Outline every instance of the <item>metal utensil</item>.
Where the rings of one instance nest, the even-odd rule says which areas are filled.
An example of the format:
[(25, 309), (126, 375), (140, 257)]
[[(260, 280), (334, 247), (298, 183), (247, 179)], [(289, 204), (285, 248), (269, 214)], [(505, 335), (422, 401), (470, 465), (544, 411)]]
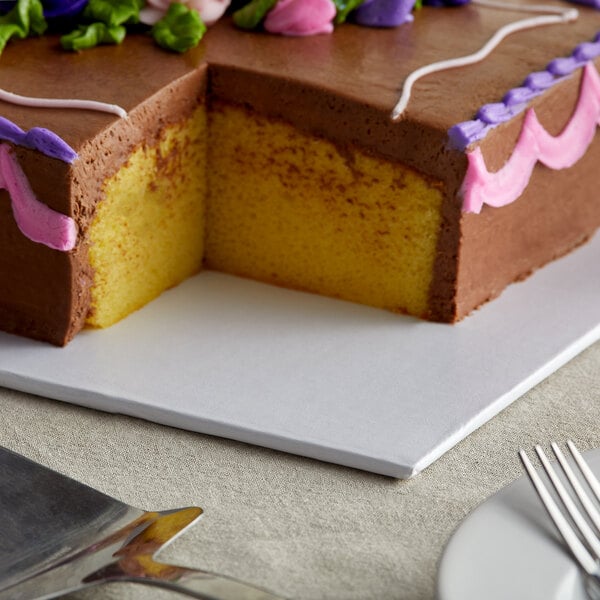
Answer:
[[(585, 590), (591, 600), (600, 600), (600, 514), (595, 503), (600, 502), (600, 484), (574, 444), (569, 440), (567, 445), (585, 482), (580, 481), (558, 445), (554, 443), (550, 444), (567, 481), (563, 483), (540, 446), (534, 447), (543, 468), (552, 485), (547, 487), (535, 469), (526, 453), (522, 449), (519, 453), (522, 463), (540, 499), (552, 521), (560, 533), (572, 556), (585, 574)], [(550, 491), (551, 487), (556, 491), (556, 501)], [(584, 485), (588, 487), (595, 499), (585, 490)]]
[(69, 592), (107, 582), (136, 582), (163, 587), (203, 600), (282, 600), (278, 596), (236, 580), (206, 572), (157, 562), (153, 556), (200, 517), (202, 508), (190, 507), (171, 511), (149, 512), (130, 506), (0, 446), (0, 600), (35, 600), (53, 598)]

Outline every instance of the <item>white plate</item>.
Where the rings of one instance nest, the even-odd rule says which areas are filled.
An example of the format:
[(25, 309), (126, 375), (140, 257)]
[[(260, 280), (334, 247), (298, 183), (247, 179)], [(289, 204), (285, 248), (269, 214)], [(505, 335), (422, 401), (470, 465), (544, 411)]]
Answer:
[[(547, 515), (528, 478), (524, 475), (479, 506), (461, 525), (453, 535), (444, 553), (439, 570), (438, 589), (438, 600), (500, 600), (515, 599), (538, 600), (586, 600), (581, 574), (562, 543), (558, 533)], [(583, 455), (595, 474), (600, 476), (600, 450), (594, 450)]]
[(591, 242), (570, 255), (542, 269), (524, 283), (512, 285), (502, 296), (456, 326), (424, 322), (379, 310), (207, 272), (185, 282), (115, 326), (103, 331), (85, 331), (64, 349), (0, 333), (0, 385), (106, 411), (119, 412), (173, 426), (237, 440), (401, 478), (414, 475), (600, 336), (600, 235)]

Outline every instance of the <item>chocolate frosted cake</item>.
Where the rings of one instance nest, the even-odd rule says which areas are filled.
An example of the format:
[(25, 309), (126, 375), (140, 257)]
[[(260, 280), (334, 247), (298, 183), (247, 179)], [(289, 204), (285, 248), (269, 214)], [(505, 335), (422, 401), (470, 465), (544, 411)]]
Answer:
[[(155, 43), (183, 29), (152, 27), (154, 39), (138, 21), (114, 44), (85, 49), (53, 32), (7, 43), (0, 58), (0, 165), (0, 329), (64, 346), (83, 326), (107, 327), (204, 267), (280, 285), (370, 305), (431, 320), (453, 323), (502, 292), (503, 288), (586, 241), (600, 225), (598, 186), (600, 99), (600, 12), (595, 6), (512, 4), (481, 1), (448, 8), (369, 0), (343, 7), (330, 1), (306, 2), (304, 12), (296, 0), (280, 0), (261, 13), (252, 4), (233, 7), (219, 19), (226, 2), (198, 3), (209, 26), (201, 40), (169, 52)], [(133, 3), (144, 19), (160, 22), (161, 2)], [(70, 2), (71, 22), (87, 2)], [(119, 35), (109, 23), (98, 40)], [(75, 39), (89, 40), (89, 27)], [(301, 18), (312, 5), (311, 19)]]

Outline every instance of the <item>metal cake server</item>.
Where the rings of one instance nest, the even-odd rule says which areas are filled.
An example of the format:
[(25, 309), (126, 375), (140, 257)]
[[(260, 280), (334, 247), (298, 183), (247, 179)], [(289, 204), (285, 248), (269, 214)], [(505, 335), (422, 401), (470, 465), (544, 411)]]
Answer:
[(266, 591), (229, 578), (198, 570), (164, 564), (154, 560), (155, 554), (199, 518), (203, 511), (198, 506), (169, 511), (149, 512), (130, 506), (0, 446), (0, 600), (33, 600), (53, 598), (73, 591), (107, 582), (125, 581), (155, 585), (205, 600), (277, 600), (281, 598)]

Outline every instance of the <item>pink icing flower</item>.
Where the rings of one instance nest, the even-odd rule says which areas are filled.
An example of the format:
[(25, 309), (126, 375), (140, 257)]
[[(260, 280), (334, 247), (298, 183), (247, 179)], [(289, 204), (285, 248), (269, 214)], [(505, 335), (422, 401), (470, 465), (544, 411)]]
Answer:
[(322, 33), (331, 33), (333, 29), (333, 20), (336, 14), (336, 9), (332, 0), (279, 0), (274, 8), (268, 13), (264, 23), (264, 28), (271, 33), (276, 33), (291, 36), (307, 36)]
[[(177, 0), (189, 8), (195, 10), (199, 13), (202, 20), (206, 25), (212, 25), (223, 15), (232, 0)], [(146, 5), (140, 12), (140, 19), (142, 23), (149, 25), (153, 25), (164, 16), (173, 0), (147, 0)]]
[(219, 19), (220, 19), (231, 2), (231, 0), (188, 0), (184, 2), (189, 8), (192, 8), (198, 11), (203, 21), (207, 25), (212, 25)]

